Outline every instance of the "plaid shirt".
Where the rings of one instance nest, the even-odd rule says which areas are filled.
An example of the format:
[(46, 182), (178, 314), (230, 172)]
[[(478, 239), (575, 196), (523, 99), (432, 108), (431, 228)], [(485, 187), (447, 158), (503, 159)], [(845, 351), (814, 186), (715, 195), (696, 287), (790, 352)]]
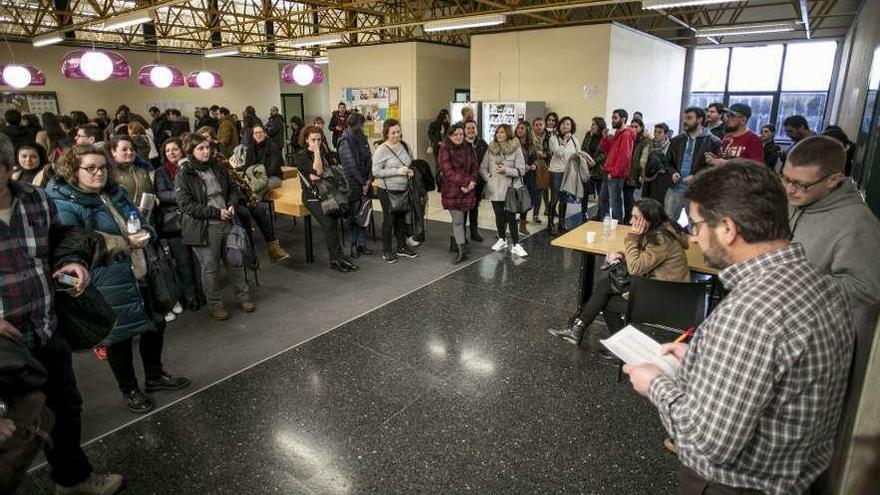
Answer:
[(692, 344), (674, 378), (662, 376), (652, 381), (648, 396), (657, 408), (666, 431), (675, 439), (681, 462), (708, 480), (730, 486), (761, 490), (770, 495), (802, 494), (830, 463), (837, 423), (840, 418), (855, 336), (848, 299), (830, 277), (819, 275), (807, 262), (802, 245), (793, 244), (724, 269), (718, 276), (730, 292), (698, 330), (698, 339)]
[(54, 292), (49, 255), (49, 230), (53, 222), (57, 219), (54, 206), (40, 189), (11, 180), (9, 186), (13, 192), (12, 215), (9, 226), (0, 221), (0, 317), (8, 322), (22, 334), (28, 347), (33, 347), (37, 344), (35, 337), (44, 345), (54, 332), (57, 321), (53, 310)]

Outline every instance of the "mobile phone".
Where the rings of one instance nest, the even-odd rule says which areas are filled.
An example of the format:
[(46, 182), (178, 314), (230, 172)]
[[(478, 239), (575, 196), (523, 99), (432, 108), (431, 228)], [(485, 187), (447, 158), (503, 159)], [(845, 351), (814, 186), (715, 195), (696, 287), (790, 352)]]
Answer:
[(61, 274), (58, 278), (58, 283), (72, 287), (76, 287), (79, 282), (79, 278), (66, 274)]

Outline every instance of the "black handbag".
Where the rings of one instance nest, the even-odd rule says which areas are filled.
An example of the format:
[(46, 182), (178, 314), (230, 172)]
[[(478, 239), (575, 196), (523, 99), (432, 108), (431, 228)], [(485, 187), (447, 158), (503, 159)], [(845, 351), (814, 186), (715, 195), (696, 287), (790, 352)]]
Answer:
[(372, 201), (369, 195), (366, 194), (361, 196), (361, 202), (360, 207), (358, 210), (356, 219), (359, 226), (365, 228), (369, 225), (372, 218), (373, 211), (372, 208)]
[[(411, 198), (408, 178), (408, 187), (401, 191), (393, 191), (387, 188), (387, 182), (383, 177), (383, 182), (385, 182), (385, 187), (389, 200), (389, 207), (390, 213), (406, 213), (410, 211), (411, 207)], [(405, 162), (401, 159), (399, 155), (386, 145), (386, 147), (397, 159), (404, 167), (408, 167)], [(408, 148), (404, 148), (408, 151)]]
[(84, 291), (77, 293), (71, 290), (56, 291), (55, 304), (55, 312), (58, 318), (58, 333), (69, 345), (73, 351), (83, 351), (93, 348), (106, 338), (117, 322), (117, 316), (100, 291), (93, 285), (89, 285)]
[(181, 219), (181, 211), (177, 208), (162, 209), (159, 219), (159, 231), (162, 233), (164, 237), (175, 237), (181, 235), (181, 227), (180, 223)]
[(513, 186), (515, 179), (511, 178), (511, 185), (507, 190), (505, 196), (505, 211), (516, 214), (525, 214), (532, 209), (531, 197), (525, 187), (515, 188)]
[(610, 283), (611, 291), (615, 294), (624, 294), (629, 291), (630, 281), (630, 276), (625, 262), (621, 260), (621, 261), (603, 266), (602, 269), (606, 271)]
[(164, 315), (172, 310), (182, 296), (181, 286), (178, 280), (173, 260), (165, 251), (161, 244), (154, 244), (144, 249), (147, 260), (148, 269), (146, 279), (153, 308), (156, 313)]

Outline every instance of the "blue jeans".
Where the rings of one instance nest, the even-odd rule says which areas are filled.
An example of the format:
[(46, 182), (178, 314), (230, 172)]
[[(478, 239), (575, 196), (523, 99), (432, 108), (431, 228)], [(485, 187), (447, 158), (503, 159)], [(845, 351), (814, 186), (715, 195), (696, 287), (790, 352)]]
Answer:
[(610, 206), (610, 213), (612, 218), (622, 222), (624, 218), (623, 211), (624, 204), (623, 197), (623, 191), (624, 179), (614, 179), (605, 177), (602, 184), (602, 189), (600, 195), (600, 217), (604, 218)]
[(537, 188), (536, 171), (530, 171), (525, 174), (524, 181), (528, 191), (532, 204), (533, 218), (537, 218), (540, 213), (541, 202), (543, 197), (543, 190)]

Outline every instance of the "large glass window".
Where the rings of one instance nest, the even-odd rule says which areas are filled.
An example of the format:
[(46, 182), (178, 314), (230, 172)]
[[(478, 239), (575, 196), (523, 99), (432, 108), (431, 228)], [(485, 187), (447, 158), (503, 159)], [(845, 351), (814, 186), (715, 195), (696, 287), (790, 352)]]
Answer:
[(733, 48), (729, 74), (729, 90), (733, 92), (738, 91), (777, 91), (779, 82), (779, 74), (782, 62), (783, 45), (771, 45), (756, 47), (741, 47)]
[[(813, 130), (822, 130), (838, 44), (834, 41), (820, 41), (743, 47), (700, 49), (695, 51), (690, 92), (687, 104), (705, 106), (712, 102), (718, 101), (728, 105), (737, 102), (749, 104), (752, 108), (752, 117), (747, 125), (757, 133), (766, 123), (777, 123), (777, 140), (788, 142), (781, 125), (785, 117), (798, 114), (805, 117)], [(880, 68), (871, 73), (872, 84), (875, 88), (880, 82)]]

